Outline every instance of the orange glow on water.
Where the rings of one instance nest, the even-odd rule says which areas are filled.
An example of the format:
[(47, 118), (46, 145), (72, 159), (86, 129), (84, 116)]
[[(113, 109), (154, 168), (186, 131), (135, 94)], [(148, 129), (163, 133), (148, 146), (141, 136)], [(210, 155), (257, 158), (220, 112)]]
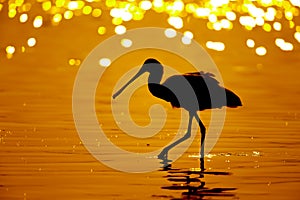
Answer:
[[(35, 2), (27, 0), (10, 0), (0, 2), (0, 12), (5, 12), (3, 5), (8, 4), (7, 16), (12, 19), (18, 17), (21, 24), (26, 24), (32, 22), (33, 28), (40, 28), (45, 26), (45, 20), (50, 17), (52, 25), (56, 26), (65, 20), (69, 20), (82, 15), (99, 18), (103, 15), (103, 11), (108, 10), (111, 18), (111, 24), (102, 25), (96, 32), (100, 35), (106, 35), (108, 26), (115, 26), (115, 34), (124, 34), (127, 29), (127, 23), (131, 21), (141, 22), (147, 12), (163, 13), (168, 15), (167, 22), (169, 26), (183, 32), (186, 27), (188, 27), (190, 18), (207, 20), (207, 29), (216, 31), (227, 30), (231, 30), (235, 28), (234, 22), (238, 22), (246, 30), (251, 31), (254, 29), (261, 29), (268, 33), (276, 31), (294, 30), (294, 39), (299, 42), (299, 20), (297, 21), (300, 11), (300, 0), (294, 0), (289, 1), (285, 0), (278, 1), (272, 0), (242, 1), (216, 0), (207, 0), (199, 2), (182, 1), (182, 0), (169, 1), (157, 0), (151, 1), (147, 0), (137, 1), (127, 0), (129, 1), (106, 0), (104, 4), (97, 0), (78, 0), (74, 1), (66, 0), (58, 0), (52, 1), (46, 0), (42, 1), (38, 0)], [(32, 16), (31, 10), (39, 6), (43, 12), (36, 16)], [(291, 46), (294, 41), (290, 41), (289, 49), (294, 50)], [(193, 35), (196, 30), (189, 30)], [(287, 22), (289, 26), (283, 25)]]

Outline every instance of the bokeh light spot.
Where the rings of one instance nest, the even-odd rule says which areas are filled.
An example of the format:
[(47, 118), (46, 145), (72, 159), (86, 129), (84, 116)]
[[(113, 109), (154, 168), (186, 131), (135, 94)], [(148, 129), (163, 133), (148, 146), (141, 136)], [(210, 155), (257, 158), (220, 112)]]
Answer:
[(139, 11), (137, 11), (133, 13), (133, 20), (134, 20), (138, 21), (143, 19), (144, 17), (144, 16), (143, 12)]
[(115, 33), (119, 35), (121, 35), (125, 33), (126, 33), (126, 27), (122, 25), (119, 25), (115, 27)]
[(295, 23), (293, 21), (289, 21), (289, 25), (290, 29), (293, 29), (295, 27)]
[(222, 28), (222, 24), (220, 22), (217, 22), (213, 23), (213, 29), (216, 31), (220, 31)]
[(75, 65), (78, 66), (81, 64), (81, 60), (80, 59), (76, 59), (75, 61)]
[(195, 11), (195, 16), (198, 17), (205, 17), (209, 16), (210, 12), (211, 12), (209, 8), (197, 8)]
[(274, 22), (273, 25), (274, 30), (279, 31), (281, 31), (282, 27), (281, 23), (279, 22)]
[(117, 8), (114, 8), (110, 10), (110, 15), (115, 18), (121, 18), (122, 16), (122, 10)]
[(94, 9), (92, 12), (92, 16), (95, 17), (100, 17), (102, 13), (101, 9)]
[(300, 32), (296, 32), (294, 33), (294, 37), (300, 44)]
[(256, 25), (261, 26), (263, 26), (265, 22), (264, 18), (260, 17), (258, 17), (255, 19)]
[(8, 13), (8, 17), (10, 18), (14, 18), (15, 17), (17, 13), (16, 9), (10, 9)]
[(159, 12), (162, 12), (163, 10), (164, 4), (163, 0), (153, 0), (152, 5), (153, 5), (155, 10)]
[(117, 17), (112, 19), (112, 23), (115, 25), (118, 25), (122, 24), (123, 21), (122, 18)]
[(85, 3), (82, 1), (69, 1), (68, 5), (68, 9), (70, 10), (74, 10), (81, 9), (84, 5)]
[(176, 30), (175, 30), (171, 28), (167, 28), (164, 32), (165, 36), (168, 38), (172, 38), (176, 37), (177, 33)]
[(114, 7), (116, 4), (116, 0), (106, 0), (106, 6), (109, 7)]
[(246, 43), (247, 47), (252, 48), (254, 48), (255, 44), (254, 40), (252, 39), (247, 39)]
[(70, 66), (79, 66), (81, 64), (81, 60), (80, 59), (76, 59), (72, 58), (71, 59), (70, 58), (68, 62)]
[(256, 49), (255, 51), (257, 55), (262, 56), (266, 55), (267, 53), (267, 49), (265, 47), (261, 46), (257, 48)]
[(71, 58), (73, 59), (69, 59), (69, 63), (68, 61), (69, 65), (74, 66), (76, 61), (74, 60), (76, 59)]
[(104, 35), (106, 32), (106, 28), (104, 26), (100, 26), (98, 29), (98, 34), (100, 35)]
[(168, 23), (172, 26), (177, 29), (181, 29), (183, 26), (183, 22), (182, 18), (173, 16), (172, 16), (168, 18)]
[(290, 1), (292, 5), (300, 7), (300, 0), (290, 0)]
[(121, 45), (126, 48), (127, 48), (131, 47), (133, 42), (131, 41), (133, 40), (127, 39), (122, 39), (121, 41)]
[(7, 54), (14, 54), (15, 52), (15, 47), (11, 45), (10, 45), (6, 47), (6, 50)]
[(29, 38), (27, 41), (27, 45), (30, 47), (32, 47), (36, 45), (36, 39), (32, 37), (33, 38)]
[(110, 66), (111, 62), (112, 61), (108, 58), (101, 58), (99, 61), (99, 65), (103, 67), (107, 67)]
[(229, 3), (229, 0), (210, 0), (210, 4), (214, 7), (220, 7)]
[(221, 42), (217, 42), (209, 41), (207, 43), (206, 41), (206, 46), (209, 50), (210, 49), (217, 51), (224, 51), (225, 49), (225, 44)]
[(217, 20), (218, 20), (216, 15), (215, 14), (211, 14), (208, 16), (208, 20), (213, 23), (217, 22)]
[(181, 39), (182, 43), (186, 45), (187, 45), (191, 44), (192, 40), (190, 37), (184, 35)]
[(85, 15), (87, 15), (91, 14), (92, 10), (92, 7), (90, 6), (84, 6), (82, 10), (82, 13)]
[(272, 26), (270, 24), (266, 23), (263, 25), (263, 29), (267, 32), (270, 32), (272, 30)]
[(66, 12), (65, 10), (64, 17), (66, 19), (71, 19), (73, 16), (73, 12), (71, 10), (67, 10)]
[(285, 18), (290, 21), (293, 19), (293, 13), (290, 11), (286, 11), (285, 14)]
[(190, 31), (185, 31), (184, 34), (185, 37), (189, 39), (193, 39), (194, 36), (192, 32)]
[(42, 9), (45, 11), (49, 11), (51, 8), (51, 1), (46, 1), (42, 3)]
[(229, 12), (225, 12), (227, 13), (225, 14), (227, 19), (231, 21), (237, 20), (236, 19), (236, 14), (234, 12), (230, 11), (227, 11)]
[(284, 39), (280, 38), (276, 38), (275, 42), (276, 46), (277, 46), (283, 51), (292, 51), (294, 48), (293, 44), (289, 42), (286, 42)]
[(59, 23), (62, 19), (62, 15), (59, 13), (58, 13), (54, 15), (52, 21), (55, 23)]
[(276, 14), (276, 9), (272, 7), (268, 7), (270, 8), (267, 8), (267, 12), (265, 13), (264, 17), (266, 21), (274, 21)]
[(131, 13), (127, 12), (123, 12), (123, 14), (121, 16), (122, 20), (125, 21), (130, 21), (133, 17)]
[(28, 15), (26, 13), (22, 13), (24, 14), (21, 14), (19, 20), (21, 23), (25, 23), (28, 19)]
[(222, 28), (227, 29), (232, 29), (232, 25), (233, 27), (232, 22), (230, 22), (230, 21), (226, 19), (222, 19), (220, 23), (221, 23)]
[(34, 29), (35, 28), (40, 28), (42, 26), (43, 22), (43, 17), (41, 16), (36, 16), (33, 22)]
[(245, 28), (249, 30), (250, 29), (256, 26), (256, 22), (254, 18), (250, 16), (241, 16), (239, 19), (240, 24), (244, 26), (245, 26)]
[(151, 9), (152, 5), (151, 1), (145, 0), (143, 1), (142, 1), (139, 3), (139, 7), (144, 10), (148, 10)]

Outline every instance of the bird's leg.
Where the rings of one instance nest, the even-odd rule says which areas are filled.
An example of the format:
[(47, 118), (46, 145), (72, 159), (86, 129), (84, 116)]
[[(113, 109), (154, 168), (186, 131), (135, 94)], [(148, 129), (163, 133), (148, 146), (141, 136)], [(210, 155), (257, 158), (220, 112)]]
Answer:
[(187, 131), (185, 135), (184, 136), (173, 143), (164, 148), (158, 156), (159, 159), (163, 160), (163, 163), (167, 163), (172, 160), (168, 160), (168, 154), (169, 150), (173, 148), (177, 145), (183, 142), (189, 138), (190, 138), (191, 134), (191, 129), (193, 117), (196, 115), (194, 113), (190, 112), (188, 125)]
[(185, 136), (188, 137), (192, 136), (191, 135), (191, 129), (193, 117), (195, 116), (195, 114), (191, 112), (189, 112), (189, 119), (187, 131)]
[(204, 125), (197, 114), (196, 113), (195, 117), (199, 125), (201, 134), (201, 149), (200, 158), (202, 158), (203, 160), (204, 156), (204, 145), (205, 141), (206, 129)]

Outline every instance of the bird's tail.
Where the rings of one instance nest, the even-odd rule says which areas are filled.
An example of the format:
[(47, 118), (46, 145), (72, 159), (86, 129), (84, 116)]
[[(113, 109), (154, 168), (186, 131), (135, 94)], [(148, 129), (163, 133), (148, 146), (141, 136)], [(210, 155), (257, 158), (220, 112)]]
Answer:
[(230, 107), (234, 108), (240, 106), (242, 106), (242, 103), (239, 97), (231, 91), (227, 89), (225, 89), (227, 104), (228, 107)]

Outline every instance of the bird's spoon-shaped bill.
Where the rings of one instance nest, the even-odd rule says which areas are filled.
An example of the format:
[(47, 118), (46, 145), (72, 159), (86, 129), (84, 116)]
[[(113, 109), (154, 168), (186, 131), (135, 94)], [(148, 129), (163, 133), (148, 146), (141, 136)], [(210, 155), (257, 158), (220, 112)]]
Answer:
[(127, 83), (116, 92), (113, 94), (112, 98), (114, 99), (118, 96), (125, 90), (127, 86), (131, 84), (136, 79), (146, 71), (142, 69), (144, 68), (141, 68), (137, 73), (137, 74), (132, 77)]

